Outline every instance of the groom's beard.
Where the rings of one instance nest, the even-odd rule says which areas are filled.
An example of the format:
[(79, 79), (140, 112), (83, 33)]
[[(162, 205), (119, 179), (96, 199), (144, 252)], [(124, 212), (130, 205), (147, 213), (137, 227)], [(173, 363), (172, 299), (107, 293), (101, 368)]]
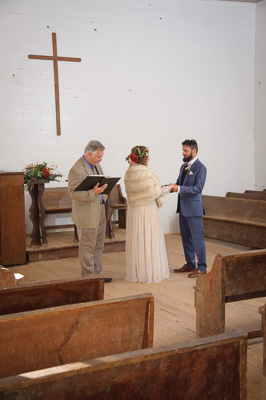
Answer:
[(187, 157), (183, 157), (183, 162), (187, 162), (187, 163), (191, 161), (192, 159), (192, 153), (191, 155)]

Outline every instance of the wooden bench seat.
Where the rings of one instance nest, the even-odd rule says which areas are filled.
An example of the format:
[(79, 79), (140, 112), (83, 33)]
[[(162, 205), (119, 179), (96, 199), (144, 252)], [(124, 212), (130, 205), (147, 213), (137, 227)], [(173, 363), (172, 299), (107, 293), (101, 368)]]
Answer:
[(154, 312), (154, 298), (150, 293), (111, 300), (104, 300), (70, 305), (6, 315), (0, 317), (0, 359), (5, 361), (0, 363), (0, 378), (8, 377), (32, 371), (75, 362), (82, 362), (94, 358), (153, 346)]
[(226, 399), (235, 400), (247, 400), (247, 339), (244, 331), (237, 331), (184, 343), (134, 351), (61, 366), (33, 372), (0, 380), (0, 394), (1, 400), (11, 400), (60, 399), (71, 400), (75, 399), (112, 400), (126, 399), (131, 400), (222, 400)]
[(262, 318), (262, 324), (263, 342), (263, 375), (265, 375), (266, 377), (266, 302), (265, 305), (260, 306), (259, 309), (259, 313), (261, 314)]
[(255, 201), (247, 199), (241, 199), (226, 197), (213, 196), (203, 195), (203, 203), (206, 215), (203, 216), (204, 230), (205, 236), (246, 246), (250, 248), (266, 248), (266, 201)]
[[(225, 304), (231, 302), (266, 296), (266, 249), (262, 250), (247, 251), (239, 254), (222, 255), (220, 254), (216, 255), (211, 271), (205, 275), (200, 275), (197, 279), (195, 289), (196, 327), (197, 337), (204, 337), (225, 332)], [(262, 336), (261, 330), (257, 330), (249, 332), (249, 338)]]
[[(43, 199), (43, 204), (45, 208), (45, 215), (53, 214), (72, 213), (72, 201), (69, 196), (67, 187), (63, 187), (49, 188), (45, 187), (45, 192), (44, 190), (42, 201)], [(74, 239), (77, 243), (78, 238), (76, 225), (73, 224), (69, 225), (60, 225), (45, 227), (47, 229), (57, 229), (69, 227), (69, 226), (74, 227)]]
[(0, 315), (3, 315), (45, 308), (92, 301), (103, 300), (104, 298), (104, 278), (81, 278), (70, 280), (65, 280), (26, 284), (16, 286), (5, 289), (0, 289)]

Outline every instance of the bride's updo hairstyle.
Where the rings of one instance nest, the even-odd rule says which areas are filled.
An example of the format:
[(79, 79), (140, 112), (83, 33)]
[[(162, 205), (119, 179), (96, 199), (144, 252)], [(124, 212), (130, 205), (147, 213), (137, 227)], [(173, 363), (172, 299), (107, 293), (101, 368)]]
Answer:
[(126, 162), (127, 160), (129, 164), (134, 164), (134, 163), (143, 165), (147, 165), (148, 163), (149, 151), (148, 147), (144, 146), (136, 146), (131, 149), (131, 154), (126, 158)]

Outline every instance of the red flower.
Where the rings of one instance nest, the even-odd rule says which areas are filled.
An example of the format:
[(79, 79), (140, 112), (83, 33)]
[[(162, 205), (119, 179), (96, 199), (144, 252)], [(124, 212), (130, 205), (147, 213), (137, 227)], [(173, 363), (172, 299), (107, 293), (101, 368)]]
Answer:
[(137, 155), (136, 155), (133, 153), (131, 153), (130, 156), (130, 158), (133, 163), (137, 163), (139, 161)]
[(42, 170), (44, 173), (45, 178), (48, 179), (50, 178), (50, 174), (48, 170), (44, 167), (43, 166)]

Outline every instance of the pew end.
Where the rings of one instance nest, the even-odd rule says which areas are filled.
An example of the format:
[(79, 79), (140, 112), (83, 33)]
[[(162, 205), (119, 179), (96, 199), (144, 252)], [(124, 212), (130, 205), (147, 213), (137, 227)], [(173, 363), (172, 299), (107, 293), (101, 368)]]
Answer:
[(3, 288), (12, 286), (16, 286), (16, 279), (14, 274), (8, 269), (2, 266), (0, 266), (0, 291), (2, 287)]
[[(228, 255), (216, 255), (211, 271), (205, 275), (200, 275), (197, 279), (195, 289), (196, 327), (197, 337), (202, 337), (219, 334), (225, 332), (225, 303), (233, 302), (266, 296), (266, 249), (262, 250), (257, 250)], [(249, 332), (249, 338), (260, 337), (262, 334), (261, 330)]]
[(260, 306), (259, 308), (259, 312), (261, 315), (262, 321), (261, 321), (263, 337), (263, 375), (266, 376), (266, 302), (265, 305)]
[[(108, 202), (109, 200), (111, 215), (110, 220), (107, 221), (106, 230), (106, 237), (109, 238), (113, 238), (115, 237), (113, 228), (113, 224), (118, 223), (119, 228), (126, 229), (127, 206), (127, 199), (123, 196), (120, 184), (116, 184), (112, 190), (111, 191), (109, 195)], [(114, 210), (118, 210), (118, 220), (116, 221), (112, 221), (112, 218)]]

